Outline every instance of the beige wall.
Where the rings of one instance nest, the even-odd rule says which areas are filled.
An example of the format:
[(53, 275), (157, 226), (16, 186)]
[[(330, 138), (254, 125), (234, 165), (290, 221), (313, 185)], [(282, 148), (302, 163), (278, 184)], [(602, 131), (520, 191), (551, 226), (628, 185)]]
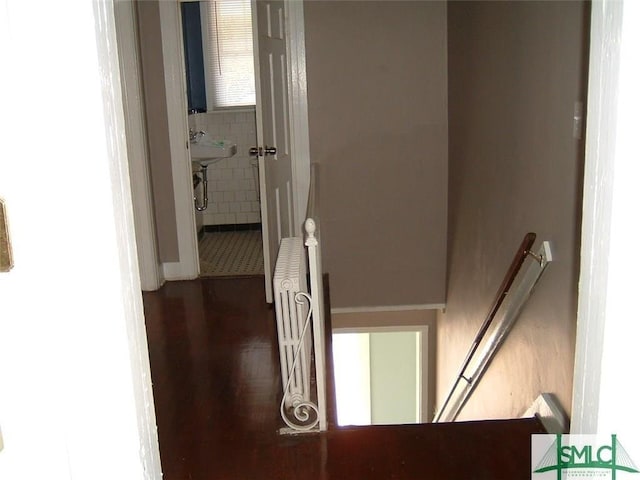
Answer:
[(527, 231), (537, 232), (539, 241), (551, 240), (555, 261), (550, 265), (516, 325), (462, 414), (460, 419), (512, 417), (522, 414), (540, 392), (556, 393), (566, 411), (570, 410), (575, 336), (576, 310), (583, 143), (573, 137), (574, 102), (585, 98), (586, 37), (588, 30), (585, 4), (578, 2), (451, 2), (448, 13), (449, 57), (449, 246), (446, 314), (438, 315), (438, 401), (440, 405), (471, 342), (481, 324), (520, 241)]
[(446, 244), (447, 142), (446, 4), (440, 2), (402, 2), (398, 1), (336, 2), (306, 1), (305, 6), (305, 23), (311, 160), (322, 164), (321, 199), (324, 267), (331, 277), (332, 307), (407, 305), (443, 303), (444, 296)]
[(163, 262), (174, 262), (179, 261), (178, 241), (171, 159), (164, 67), (161, 37), (160, 15), (158, 1), (137, 2), (138, 14), (141, 62), (144, 93), (149, 158), (151, 175), (159, 260)]

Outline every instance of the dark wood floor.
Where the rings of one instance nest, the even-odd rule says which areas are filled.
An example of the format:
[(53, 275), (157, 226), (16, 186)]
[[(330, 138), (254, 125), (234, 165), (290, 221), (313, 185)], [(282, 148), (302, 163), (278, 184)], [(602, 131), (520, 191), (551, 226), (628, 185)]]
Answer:
[(316, 479), (527, 479), (531, 478), (530, 455), (530, 434), (544, 432), (536, 419), (430, 425), (384, 426), (335, 429), (323, 434), (281, 436), (278, 412), (281, 391), (273, 310), (264, 302), (263, 277), (221, 278), (168, 283), (158, 291), (145, 293), (144, 300), (162, 465), (165, 480)]

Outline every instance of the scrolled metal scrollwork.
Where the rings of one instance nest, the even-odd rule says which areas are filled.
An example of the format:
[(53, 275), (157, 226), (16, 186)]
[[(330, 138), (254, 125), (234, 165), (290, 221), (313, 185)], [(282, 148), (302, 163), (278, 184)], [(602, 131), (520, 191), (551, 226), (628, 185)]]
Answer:
[[(295, 354), (293, 363), (289, 373), (280, 407), (281, 416), (286, 425), (292, 429), (298, 431), (309, 431), (318, 425), (320, 416), (318, 406), (314, 403), (310, 401), (305, 401), (301, 398), (294, 398), (292, 401), (293, 408), (291, 410), (294, 420), (300, 423), (295, 423), (286, 412), (285, 403), (296, 365), (300, 359), (300, 355), (305, 335), (310, 324), (312, 315), (311, 300), (311, 296), (304, 292), (297, 292), (294, 298), (297, 303), (302, 305), (307, 301), (309, 307), (306, 319)], [(311, 411), (315, 412), (315, 419), (312, 420)]]

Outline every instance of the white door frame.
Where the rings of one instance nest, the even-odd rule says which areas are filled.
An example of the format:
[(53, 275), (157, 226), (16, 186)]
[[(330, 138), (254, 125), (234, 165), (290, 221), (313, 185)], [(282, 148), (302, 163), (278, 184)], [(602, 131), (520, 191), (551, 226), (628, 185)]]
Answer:
[(162, 266), (159, 261), (158, 251), (155, 233), (155, 223), (153, 199), (151, 192), (151, 180), (148, 165), (148, 153), (146, 141), (146, 127), (142, 89), (142, 81), (138, 51), (139, 44), (135, 3), (131, 1), (119, 1), (114, 4), (117, 30), (118, 54), (121, 66), (125, 120), (127, 132), (126, 136), (128, 153), (134, 217), (135, 221), (137, 252), (142, 291), (150, 291), (158, 289), (164, 281)]
[(179, 258), (178, 262), (166, 262), (162, 264), (164, 276), (167, 280), (185, 280), (197, 278), (199, 274), (199, 262), (198, 243), (193, 195), (193, 185), (191, 159), (187, 146), (189, 141), (188, 136), (186, 85), (186, 79), (180, 6), (180, 2), (159, 1), (165, 84), (167, 95), (167, 109), (175, 208), (176, 212), (176, 224), (178, 240)]
[(571, 433), (619, 433), (626, 445), (635, 441), (636, 451), (640, 450), (640, 440), (635, 423), (629, 417), (636, 409), (640, 395), (635, 377), (629, 375), (640, 363), (640, 354), (637, 344), (640, 333), (637, 302), (637, 277), (640, 266), (636, 243), (640, 232), (637, 209), (640, 204), (640, 194), (637, 186), (640, 182), (640, 149), (637, 142), (637, 112), (640, 108), (640, 95), (637, 89), (640, 78), (636, 49), (640, 41), (640, 4), (635, 1), (603, 0), (592, 4), (589, 86), (583, 207), (581, 268), (579, 283), (578, 314)]
[[(154, 212), (145, 134), (146, 127), (143, 112), (137, 113), (143, 107), (135, 103), (144, 97), (141, 84), (138, 58), (135, 49), (123, 49), (121, 63), (124, 70), (123, 78), (127, 99), (124, 105), (127, 127), (128, 143), (137, 147), (130, 171), (131, 182), (135, 198), (134, 206), (137, 244), (139, 255), (140, 273), (143, 290), (154, 290), (160, 287), (165, 280), (180, 280), (197, 278), (199, 271), (199, 263), (195, 214), (192, 201), (193, 191), (191, 164), (188, 151), (186, 147), (188, 130), (185, 80), (179, 5), (180, 1), (159, 1), (162, 36), (162, 45), (165, 68), (165, 84), (167, 91), (167, 101), (174, 196), (178, 237), (179, 261), (160, 263), (158, 259)], [(117, 17), (119, 38), (128, 42), (137, 38), (137, 25), (134, 19), (133, 2), (117, 2), (131, 4), (131, 10), (122, 8), (125, 13)]]

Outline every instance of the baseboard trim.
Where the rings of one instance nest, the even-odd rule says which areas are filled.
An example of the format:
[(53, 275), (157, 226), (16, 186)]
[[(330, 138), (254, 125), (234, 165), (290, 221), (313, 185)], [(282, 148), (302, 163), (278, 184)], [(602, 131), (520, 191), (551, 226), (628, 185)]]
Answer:
[(332, 308), (330, 313), (335, 314), (359, 313), (380, 312), (412, 311), (427, 310), (437, 310), (445, 308), (446, 304), (442, 303), (435, 304), (402, 305), (380, 306), (349, 307), (339, 308)]
[(569, 432), (569, 420), (558, 399), (552, 393), (541, 393), (536, 399), (526, 412), (522, 416), (522, 418), (536, 416), (544, 426), (548, 433), (556, 434)]

